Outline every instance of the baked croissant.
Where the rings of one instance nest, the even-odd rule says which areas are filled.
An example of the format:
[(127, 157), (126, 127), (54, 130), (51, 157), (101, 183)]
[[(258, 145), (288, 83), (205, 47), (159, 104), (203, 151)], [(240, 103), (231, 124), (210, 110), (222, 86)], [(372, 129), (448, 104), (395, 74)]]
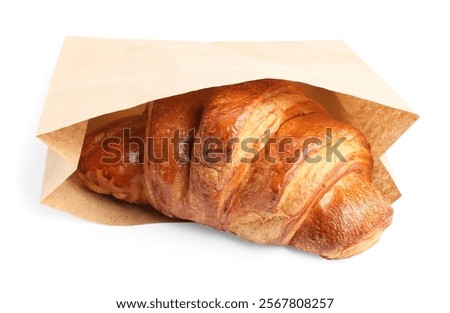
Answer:
[(323, 106), (309, 98), (297, 83), (281, 80), (266, 79), (201, 90), (148, 103), (145, 113), (121, 119), (104, 126), (86, 136), (79, 163), (78, 174), (84, 184), (93, 191), (133, 203), (150, 205), (167, 216), (193, 221), (235, 234), (250, 241), (265, 244), (288, 245), (332, 259), (346, 258), (362, 252), (377, 242), (383, 230), (390, 224), (393, 212), (391, 206), (373, 186), (371, 180), (373, 162), (368, 141), (360, 131), (349, 125), (333, 119)]

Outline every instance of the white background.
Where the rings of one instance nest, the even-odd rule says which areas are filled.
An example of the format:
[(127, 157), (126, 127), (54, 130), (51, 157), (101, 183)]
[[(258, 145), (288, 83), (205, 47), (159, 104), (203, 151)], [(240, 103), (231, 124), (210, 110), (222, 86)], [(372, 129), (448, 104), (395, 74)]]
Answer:
[[(448, 224), (450, 207), (448, 201), (450, 169), (448, 133), (449, 81), (449, 10), (443, 5), (446, 1), (374, 1), (370, 6), (360, 1), (178, 1), (77, 1), (2, 1), (0, 5), (0, 91), (1, 129), (0, 292), (0, 312), (116, 312), (114, 300), (147, 300), (155, 298), (246, 300), (257, 303), (260, 297), (335, 297), (332, 312), (404, 312), (408, 311), (449, 312)], [(275, 40), (342, 39), (370, 66), (422, 117), (388, 152), (397, 182), (404, 196), (394, 204), (395, 218), (377, 245), (365, 253), (347, 260), (329, 261), (288, 248), (259, 246), (201, 226), (192, 224), (151, 225), (135, 227), (109, 227), (94, 224), (38, 204), (46, 147), (34, 135), (59, 50), (66, 35), (148, 39), (217, 40)]]

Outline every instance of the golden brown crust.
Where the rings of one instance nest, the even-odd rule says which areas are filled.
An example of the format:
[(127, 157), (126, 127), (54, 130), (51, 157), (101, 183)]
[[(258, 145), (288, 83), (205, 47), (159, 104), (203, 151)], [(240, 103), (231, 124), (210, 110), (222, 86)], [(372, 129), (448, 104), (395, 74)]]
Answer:
[[(144, 116), (138, 115), (137, 116), (127, 117), (106, 125), (98, 129), (86, 137), (84, 143), (80, 158), (78, 169), (78, 175), (86, 186), (96, 192), (103, 194), (110, 194), (117, 198), (128, 202), (141, 204), (148, 203), (147, 196), (145, 192), (143, 169), (142, 161), (144, 152), (142, 147), (133, 142), (132, 137), (139, 138), (144, 138), (146, 124), (146, 120)], [(130, 129), (130, 139), (126, 145), (123, 141), (124, 131)]]
[(329, 189), (325, 195), (316, 204), (289, 244), (300, 249), (317, 253), (327, 258), (343, 258), (356, 254), (365, 250), (375, 243), (382, 231), (390, 224), (393, 212), (390, 206), (374, 188), (369, 180), (361, 174), (352, 172), (341, 179)]
[[(349, 125), (333, 119), (321, 105), (309, 99), (298, 84), (286, 81), (266, 79), (234, 85), (212, 88), (159, 100), (149, 104), (146, 115), (133, 117), (107, 125), (86, 138), (79, 165), (79, 174), (86, 186), (92, 190), (131, 202), (143, 203), (148, 202), (157, 210), (167, 215), (190, 220), (234, 233), (243, 238), (259, 243), (289, 245), (330, 258), (344, 258), (362, 252), (378, 240), (381, 233), (391, 222), (392, 208), (371, 183), (372, 163), (369, 144), (361, 132)], [(105, 153), (100, 144), (107, 137), (119, 134), (126, 127), (131, 127), (134, 136), (141, 136), (146, 148), (142, 164), (103, 164), (99, 161)], [(340, 154), (328, 156), (328, 148), (338, 145)], [(123, 143), (117, 145), (118, 151), (126, 152)], [(210, 143), (206, 148), (196, 143)], [(243, 147), (242, 141), (252, 137)], [(223, 143), (220, 150), (217, 143)], [(290, 139), (280, 145), (285, 138)]]

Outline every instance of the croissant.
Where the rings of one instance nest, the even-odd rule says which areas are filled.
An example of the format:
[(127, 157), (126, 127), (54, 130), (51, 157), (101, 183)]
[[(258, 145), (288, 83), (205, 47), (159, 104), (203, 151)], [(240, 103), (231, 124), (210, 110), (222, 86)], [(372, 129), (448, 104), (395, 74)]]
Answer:
[(382, 232), (391, 222), (393, 211), (390, 205), (371, 183), (373, 162), (368, 141), (358, 129), (332, 118), (322, 105), (309, 98), (297, 83), (282, 80), (264, 79), (244, 83), (201, 90), (150, 102), (143, 114), (126, 117), (103, 126), (86, 136), (79, 161), (78, 174), (85, 186), (93, 191), (132, 203), (149, 204), (158, 211), (168, 216), (192, 221), (230, 232), (242, 238), (261, 244), (289, 245), (331, 259), (347, 258), (367, 249), (377, 242)]

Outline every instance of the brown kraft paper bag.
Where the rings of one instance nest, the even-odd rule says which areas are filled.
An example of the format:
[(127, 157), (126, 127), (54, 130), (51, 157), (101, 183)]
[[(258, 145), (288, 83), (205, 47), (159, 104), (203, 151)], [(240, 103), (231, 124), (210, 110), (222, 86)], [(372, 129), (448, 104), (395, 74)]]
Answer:
[(323, 104), (334, 117), (351, 124), (364, 132), (370, 142), (374, 159), (374, 183), (391, 203), (400, 197), (400, 193), (386, 168), (388, 165), (384, 153), (414, 122), (418, 117), (345, 43), (338, 41), (252, 42), (198, 42), (123, 40), (91, 38), (67, 37), (63, 45), (50, 86), (38, 129), (37, 135), (48, 147), (41, 199), (42, 203), (91, 221), (111, 225), (131, 225), (179, 221), (162, 215), (151, 208), (126, 203), (91, 192), (84, 188), (75, 173), (85, 134), (96, 126), (122, 116), (130, 115), (144, 111), (146, 102), (205, 88), (225, 85), (265, 78), (285, 79), (301, 83), (308, 96)]

